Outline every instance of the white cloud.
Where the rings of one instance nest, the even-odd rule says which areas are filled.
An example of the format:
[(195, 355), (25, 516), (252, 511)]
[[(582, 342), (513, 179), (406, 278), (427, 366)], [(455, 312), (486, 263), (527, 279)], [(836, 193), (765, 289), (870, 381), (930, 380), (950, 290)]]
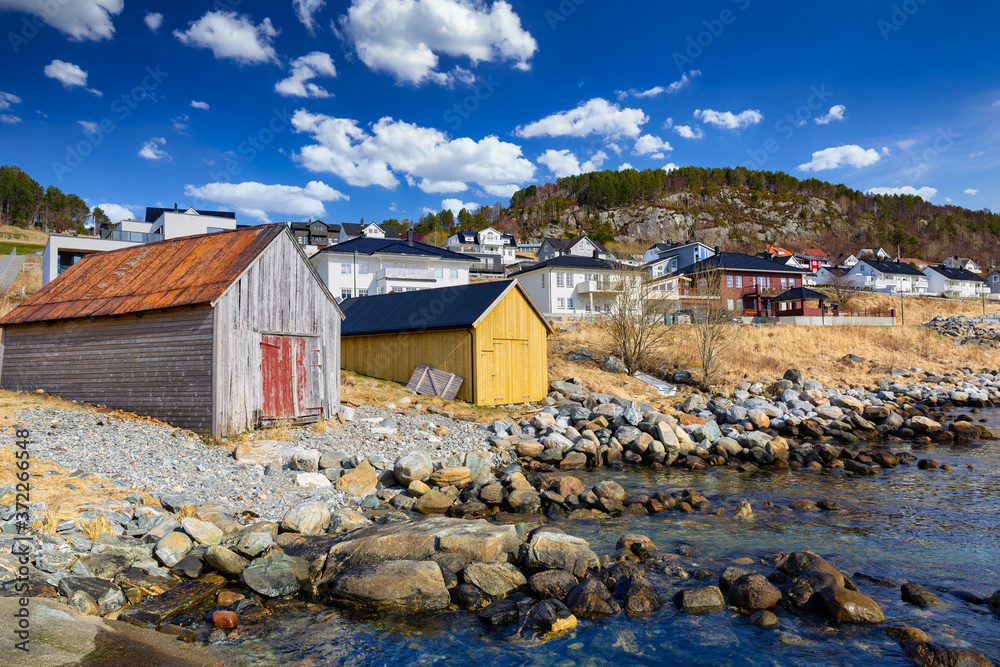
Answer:
[(888, 147), (884, 146), (880, 149), (882, 156), (889, 156), (892, 154), (890, 149)]
[(665, 165), (664, 165), (663, 169), (668, 173), (675, 170), (679, 168), (679, 166), (674, 163), (669, 163)]
[(88, 73), (75, 64), (56, 59), (44, 68), (44, 73), (47, 77), (55, 79), (61, 82), (63, 86), (67, 88), (78, 87), (85, 87), (87, 83)]
[(450, 198), (442, 201), (442, 210), (450, 210), (456, 217), (463, 208), (471, 213), (479, 209), (480, 207), (479, 203), (472, 202), (464, 203), (459, 199)]
[(291, 73), (287, 78), (280, 81), (275, 85), (275, 91), (282, 95), (309, 98), (326, 98), (332, 95), (322, 87), (307, 81), (319, 76), (336, 77), (337, 73), (332, 59), (329, 54), (317, 51), (295, 59), (290, 63)]
[(186, 135), (186, 132), (189, 128), (188, 122), (190, 121), (190, 117), (186, 114), (181, 114), (181, 115), (174, 117), (171, 121), (174, 130), (181, 134)]
[(627, 137), (638, 137), (641, 133), (641, 127), (649, 121), (649, 117), (640, 109), (627, 108), (623, 109), (617, 104), (613, 104), (602, 98), (595, 98), (585, 102), (581, 102), (577, 108), (553, 114), (535, 122), (517, 128), (514, 134), (526, 138), (567, 136), (583, 137), (595, 134), (608, 138)]
[(642, 136), (636, 141), (633, 152), (638, 155), (648, 155), (654, 159), (663, 159), (666, 152), (673, 150), (672, 146), (661, 138), (648, 134)]
[(599, 151), (592, 155), (589, 160), (581, 164), (577, 157), (568, 150), (547, 150), (537, 161), (548, 168), (556, 178), (561, 178), (595, 171), (599, 169), (608, 157), (605, 152)]
[(107, 215), (112, 224), (116, 224), (123, 220), (130, 220), (135, 218), (134, 212), (128, 207), (111, 203), (104, 203), (95, 208), (101, 208), (103, 212)]
[(250, 181), (241, 183), (209, 183), (200, 187), (185, 185), (185, 195), (231, 206), (239, 212), (265, 222), (270, 222), (267, 212), (284, 214), (300, 217), (310, 216), (316, 218), (327, 215), (323, 201), (338, 201), (350, 198), (321, 181), (311, 181), (304, 187), (276, 184), (272, 185)]
[(191, 22), (187, 31), (174, 30), (173, 34), (183, 45), (211, 49), (217, 59), (229, 58), (243, 64), (256, 64), (270, 62), (277, 62), (277, 56), (271, 41), (280, 33), (272, 26), (270, 18), (266, 18), (256, 27), (249, 16), (244, 15), (240, 16), (235, 12), (216, 11), (207, 13), (195, 22)]
[(0, 123), (9, 124), (15, 124), (23, 121), (19, 116), (9, 114), (0, 114)]
[(143, 20), (149, 29), (154, 32), (157, 32), (163, 21), (163, 14), (159, 13), (152, 13), (150, 12), (145, 15)]
[(539, 47), (530, 33), (522, 28), (520, 19), (508, 2), (501, 0), (489, 4), (483, 0), (353, 0), (347, 14), (339, 19), (339, 36), (353, 48), (362, 62), (372, 70), (386, 72), (394, 76), (397, 82), (418, 85), (426, 81), (447, 85), (470, 78), (471, 74), (459, 68), (450, 72), (439, 71), (440, 56), (469, 59), (474, 65), (480, 62), (513, 61), (515, 69), (528, 70), (529, 61)]
[(489, 194), (496, 197), (510, 198), (510, 197), (521, 188), (518, 184), (507, 184), (503, 185), (487, 185), (482, 188)]
[(615, 91), (620, 102), (630, 96), (642, 99), (649, 98), (653, 98), (663, 94), (673, 94), (689, 86), (692, 80), (701, 75), (701, 70), (691, 70), (693, 71), (683, 73), (681, 79), (672, 83), (665, 87), (658, 86), (645, 90), (640, 90), (633, 88), (626, 91)]
[(846, 105), (836, 105), (831, 107), (828, 113), (822, 116), (815, 118), (815, 123), (819, 125), (827, 125), (834, 121), (840, 121), (844, 119), (846, 110)]
[(678, 125), (673, 128), (678, 135), (685, 139), (698, 140), (703, 138), (704, 134), (700, 127), (694, 127), (686, 125)]
[(160, 160), (165, 158), (169, 159), (170, 155), (158, 147), (166, 144), (166, 140), (164, 137), (154, 137), (144, 143), (138, 154), (139, 156), (150, 160)]
[(813, 153), (811, 161), (798, 166), (798, 169), (805, 171), (820, 171), (838, 168), (843, 165), (847, 165), (860, 168), (872, 165), (880, 161), (881, 157), (879, 151), (872, 149), (864, 149), (856, 145), (844, 145), (842, 146), (829, 148)]
[(304, 146), (294, 159), (311, 171), (334, 173), (351, 185), (360, 186), (378, 185), (392, 190), (398, 185), (397, 175), (401, 175), (425, 192), (443, 193), (466, 191), (469, 182), (476, 183), (492, 194), (510, 191), (510, 187), (532, 178), (536, 169), (533, 163), (523, 158), (521, 147), (491, 135), (477, 142), (470, 138), (453, 139), (437, 129), (423, 127), (386, 117), (375, 123), (370, 132), (360, 127), (356, 120), (309, 113), (301, 108), (293, 116), (292, 123), (296, 132), (309, 134), (317, 143)]
[(92, 121), (80, 120), (79, 119), (78, 123), (82, 128), (85, 133), (90, 134), (96, 134), (99, 128), (98, 123)]
[(969, 157), (972, 158), (980, 157), (980, 156), (984, 155), (985, 151), (978, 151), (971, 153)]
[(21, 98), (18, 96), (10, 93), (0, 92), (0, 110), (7, 110), (11, 109), (12, 105), (21, 103)]
[(0, 0), (0, 11), (6, 10), (17, 11), (32, 14), (38, 17), (45, 23), (68, 35), (74, 41), (111, 39), (115, 31), (111, 17), (118, 15), (123, 9), (125, 0), (61, 0), (57, 2), (52, 0)]
[(930, 187), (915, 188), (911, 186), (903, 186), (901, 187), (885, 187), (871, 188), (865, 192), (872, 195), (905, 195), (918, 196), (925, 200), (929, 200), (937, 194), (937, 189)]
[(980, 190), (976, 189), (969, 188), (964, 191), (965, 194), (972, 195), (976, 195), (980, 192), (978, 191)]
[(630, 163), (626, 162), (621, 165), (618, 169), (618, 171), (622, 171), (630, 169), (634, 169), (634, 168)]
[(317, 24), (314, 18), (315, 14), (323, 9), (326, 3), (325, 0), (293, 0), (293, 6), (297, 16), (306, 28), (310, 35), (315, 35), (315, 29)]
[(721, 112), (709, 109), (699, 110), (694, 111), (694, 117), (699, 119), (706, 123), (713, 125), (720, 128), (736, 131), (760, 123), (763, 119), (763, 115), (757, 110), (746, 110), (738, 114), (734, 114), (731, 112)]
[(914, 139), (905, 139), (907, 140), (902, 140), (896, 143), (897, 147), (898, 147), (902, 150), (906, 151), (918, 142)]
[(192, 100), (190, 104), (191, 107), (204, 110), (209, 110), (209, 104), (205, 102), (198, 101)]

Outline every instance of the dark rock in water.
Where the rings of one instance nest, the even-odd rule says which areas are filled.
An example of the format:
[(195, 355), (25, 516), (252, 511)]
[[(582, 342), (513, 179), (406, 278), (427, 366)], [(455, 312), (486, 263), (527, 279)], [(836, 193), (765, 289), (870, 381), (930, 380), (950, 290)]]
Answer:
[(915, 641), (920, 642), (927, 641), (928, 637), (927, 633), (915, 627), (907, 625), (898, 625), (886, 628), (887, 635), (898, 642), (909, 641)]
[(225, 586), (226, 580), (218, 575), (208, 575), (199, 580), (183, 582), (162, 594), (146, 598), (138, 605), (129, 608), (122, 612), (120, 619), (134, 625), (156, 629), (190, 611), (208, 603), (214, 598), (215, 594)]
[(752, 625), (765, 629), (769, 629), (775, 627), (779, 624), (779, 618), (773, 613), (766, 610), (760, 610), (750, 616), (749, 620)]
[(706, 568), (702, 568), (695, 572), (694, 576), (696, 580), (703, 580), (711, 577), (715, 574), (713, 571)]
[(94, 577), (85, 577), (67, 576), (60, 581), (58, 587), (60, 592), (70, 599), (77, 592), (81, 591), (87, 594), (96, 604), (100, 614), (105, 615), (121, 609), (126, 603), (126, 598), (122, 590), (116, 585), (110, 581)]
[(552, 639), (560, 636), (575, 628), (578, 623), (577, 619), (563, 603), (557, 600), (549, 599), (540, 602), (531, 607), (525, 614), (515, 635), (522, 639)]
[(1000, 591), (997, 591), (990, 597), (987, 603), (991, 611), (995, 614), (1000, 615)]
[(566, 598), (566, 605), (576, 616), (584, 618), (595, 618), (612, 615), (620, 611), (620, 607), (611, 595), (606, 586), (596, 578), (589, 578), (584, 580), (574, 588)]
[(305, 560), (309, 567), (310, 577), (316, 580), (325, 567), (327, 556), (332, 546), (341, 540), (336, 536), (317, 536), (294, 533), (282, 533), (276, 537), (276, 542), (286, 555)]
[(734, 606), (753, 611), (757, 610), (768, 609), (775, 606), (782, 598), (782, 593), (763, 576), (758, 574), (749, 574), (741, 577), (732, 584), (728, 592), (729, 602)]
[(301, 589), (309, 586), (310, 582), (309, 567), (305, 560), (288, 555), (280, 551), (272, 551), (265, 556), (255, 559), (241, 573), (241, 579), (244, 584), (261, 595), (268, 597), (278, 597), (296, 593)]
[(901, 597), (902, 601), (922, 607), (926, 607), (941, 606), (943, 603), (939, 597), (924, 586), (914, 583), (906, 583), (901, 588)]
[(335, 582), (324, 592), (331, 600), (340, 601), (369, 609), (402, 611), (407, 613), (444, 610), (450, 604), (450, 595), (442, 575), (440, 566), (433, 561), (389, 561), (378, 565), (356, 568), (338, 575)]
[(637, 616), (649, 614), (659, 609), (662, 605), (662, 600), (660, 594), (649, 580), (644, 577), (630, 577), (628, 583), (624, 598), (624, 609), (629, 616)]
[(579, 582), (575, 576), (565, 570), (555, 569), (540, 572), (531, 576), (528, 580), (529, 587), (536, 596), (542, 599), (552, 598), (564, 601), (571, 591), (576, 587)]
[(532, 489), (522, 489), (511, 492), (507, 498), (507, 502), (512, 512), (517, 513), (528, 513), (537, 512), (540, 508), (540, 495)]
[(706, 587), (681, 591), (674, 595), (674, 603), (683, 610), (694, 613), (708, 613), (721, 609), (725, 603), (721, 590), (715, 586)]
[(839, 505), (836, 501), (825, 499), (821, 499), (816, 502), (817, 507), (822, 510), (827, 511), (836, 511), (840, 509)]
[[(989, 598), (981, 592), (974, 591), (963, 589), (952, 589), (948, 592), (958, 599), (969, 604), (980, 606), (987, 606), (989, 603)], [(1000, 603), (1000, 597), (998, 597), (998, 603)], [(1000, 609), (1000, 604), (998, 604), (998, 609)]]
[(932, 459), (922, 459), (917, 462), (917, 468), (923, 470), (932, 469), (937, 469), (941, 467), (940, 462)]
[(875, 624), (883, 622), (885, 618), (880, 606), (873, 600), (859, 592), (849, 590), (839, 587), (830, 586), (820, 591), (818, 595), (819, 605), (828, 616), (842, 622), (851, 623), (870, 623)]
[(586, 576), (589, 568), (599, 569), (599, 560), (586, 541), (580, 538), (558, 533), (546, 532), (536, 532), (532, 536), (525, 551), (523, 564), (528, 571), (535, 572), (545, 569), (561, 568), (568, 571), (579, 578)]
[(612, 591), (618, 597), (624, 596), (629, 578), (640, 578), (645, 576), (645, 572), (642, 566), (632, 561), (624, 561), (612, 564), (601, 573), (601, 578), (607, 588)]
[(834, 575), (825, 572), (811, 571), (804, 574), (792, 582), (786, 593), (786, 597), (793, 605), (809, 610), (814, 606), (816, 593), (830, 586), (838, 586), (838, 580)]
[(793, 577), (798, 577), (804, 573), (812, 571), (829, 573), (834, 576), (839, 587), (844, 585), (843, 575), (834, 567), (819, 555), (810, 551), (797, 551), (779, 559), (776, 563), (776, 569)]
[(517, 622), (519, 615), (517, 604), (511, 600), (504, 599), (491, 603), (481, 610), (478, 615), (483, 622), (492, 627), (502, 627), (511, 625)]
[(488, 596), (479, 588), (471, 584), (459, 584), (450, 590), (452, 601), (461, 608), (473, 611), (485, 609), (493, 600)]
[(755, 574), (752, 570), (739, 567), (732, 566), (727, 568), (719, 577), (719, 587), (723, 592), (728, 591), (731, 586), (736, 580), (745, 575)]
[(816, 509), (817, 507), (816, 503), (809, 500), (804, 499), (800, 499), (793, 502), (790, 506), (792, 510), (799, 511), (806, 511)]
[(853, 576), (854, 578), (886, 588), (896, 588), (899, 586), (892, 582), (877, 578), (857, 571)]
[(919, 667), (993, 667), (993, 663), (983, 654), (970, 649), (961, 649), (928, 642), (904, 641), (899, 644), (904, 653)]

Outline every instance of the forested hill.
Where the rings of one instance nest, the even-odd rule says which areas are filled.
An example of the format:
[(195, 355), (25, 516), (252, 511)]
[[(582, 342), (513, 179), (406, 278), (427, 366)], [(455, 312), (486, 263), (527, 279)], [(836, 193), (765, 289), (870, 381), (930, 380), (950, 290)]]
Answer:
[(971, 256), (986, 267), (1000, 257), (1000, 215), (958, 207), (936, 205), (909, 195), (874, 196), (816, 179), (801, 180), (781, 172), (685, 167), (673, 171), (649, 170), (602, 171), (564, 178), (542, 186), (533, 185), (514, 194), (510, 206), (493, 221), (525, 237), (575, 235), (584, 232), (603, 242), (638, 243), (692, 238), (727, 250), (755, 252), (775, 243), (796, 252), (808, 247), (821, 247), (833, 256), (852, 253), (863, 247), (884, 246), (889, 252), (936, 262), (950, 255)]

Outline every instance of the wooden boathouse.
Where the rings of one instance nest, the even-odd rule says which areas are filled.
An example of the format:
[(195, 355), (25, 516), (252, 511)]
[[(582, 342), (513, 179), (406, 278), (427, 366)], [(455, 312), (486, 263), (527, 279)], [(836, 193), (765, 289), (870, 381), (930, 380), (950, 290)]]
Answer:
[(518, 404), (542, 399), (548, 392), (547, 363), (547, 336), (552, 330), (550, 324), (517, 280), (499, 281), (349, 299), (340, 303), (346, 315), (342, 336), (342, 365), (344, 369), (368, 376), (406, 384), (419, 364), (461, 376), (463, 381), (455, 398), (479, 405)]
[(0, 320), (0, 387), (16, 390), (43, 389), (53, 395), (147, 415), (179, 427), (223, 438), (277, 420), (306, 422), (337, 413), (340, 404), (339, 341), (343, 313), (284, 224), (271, 224), (150, 243), (84, 257)]

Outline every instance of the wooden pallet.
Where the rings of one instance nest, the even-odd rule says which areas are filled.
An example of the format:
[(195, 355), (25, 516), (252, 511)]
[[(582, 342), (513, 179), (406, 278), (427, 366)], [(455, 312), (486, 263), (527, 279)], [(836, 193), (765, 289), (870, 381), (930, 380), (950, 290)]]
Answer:
[(422, 395), (437, 396), (449, 400), (454, 399), (458, 392), (465, 377), (449, 373), (420, 364), (416, 368), (407, 385), (408, 389)]

